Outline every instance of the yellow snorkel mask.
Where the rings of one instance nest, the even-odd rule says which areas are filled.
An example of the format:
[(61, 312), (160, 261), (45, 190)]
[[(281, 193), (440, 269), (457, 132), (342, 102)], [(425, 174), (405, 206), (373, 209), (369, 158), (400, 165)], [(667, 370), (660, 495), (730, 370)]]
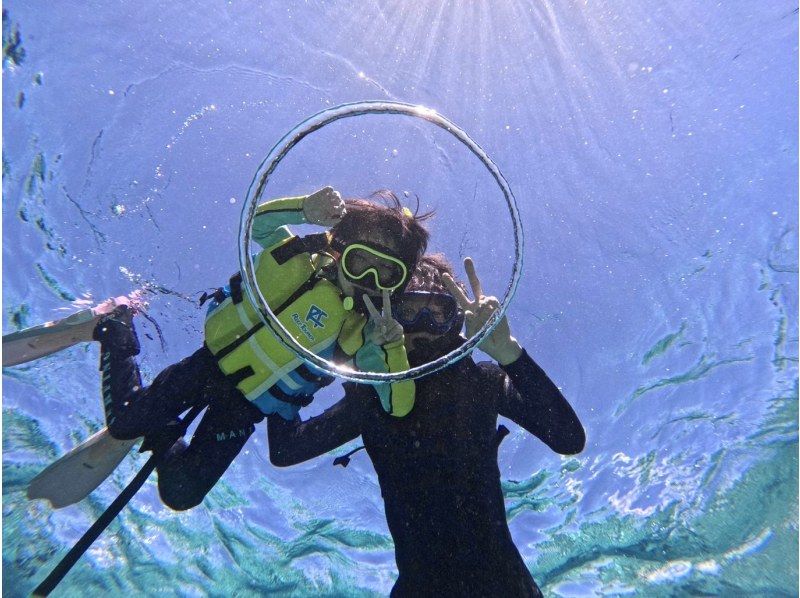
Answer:
[(354, 243), (346, 246), (341, 254), (340, 263), (344, 275), (351, 281), (374, 288), (381, 291), (385, 290), (391, 292), (395, 291), (405, 283), (408, 277), (408, 268), (402, 260), (392, 254), (389, 249), (377, 245), (361, 243)]

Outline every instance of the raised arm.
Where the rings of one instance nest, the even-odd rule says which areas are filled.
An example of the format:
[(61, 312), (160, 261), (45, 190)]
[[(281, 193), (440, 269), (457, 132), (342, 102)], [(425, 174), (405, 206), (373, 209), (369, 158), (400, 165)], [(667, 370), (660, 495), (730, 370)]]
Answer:
[[(576, 454), (583, 450), (585, 443), (585, 432), (576, 414), (564, 396), (546, 374), (523, 349), (521, 356), (516, 361), (500, 367), (505, 374), (499, 381), (501, 388), (498, 410), (500, 414), (512, 420), (543, 441), (554, 451), (561, 454)], [(492, 364), (482, 364), (496, 369)]]
[[(396, 373), (410, 369), (404, 339), (403, 328), (392, 316), (390, 292), (383, 290), (383, 313), (379, 312), (367, 295), (362, 296), (371, 318), (365, 328), (364, 336), (366, 341), (356, 354), (356, 366), (363, 371)], [(414, 380), (403, 380), (394, 382), (374, 385), (385, 412), (396, 417), (404, 417), (412, 410), (415, 402), (416, 386)]]
[[(503, 317), (492, 332), (480, 345), (482, 350), (499, 362), (501, 368), (489, 363), (480, 364), (484, 371), (492, 380), (499, 397), (498, 412), (520, 425), (543, 441), (553, 450), (561, 454), (574, 454), (583, 450), (585, 443), (585, 432), (573, 409), (555, 385), (512, 336), (507, 318)], [(466, 333), (470, 337), (487, 322), (499, 308), (499, 302), (494, 296), (485, 297), (471, 258), (465, 258), (464, 265), (475, 298), (471, 301), (447, 274), (442, 279), (465, 313)]]
[(257, 207), (252, 229), (252, 238), (263, 248), (268, 248), (292, 235), (285, 225), (309, 223), (324, 226), (332, 226), (338, 222), (345, 210), (343, 202), (340, 195), (330, 187), (326, 187), (307, 196), (283, 198), (267, 201)]
[(297, 464), (322, 455), (360, 436), (360, 417), (363, 410), (361, 400), (351, 385), (345, 385), (346, 393), (344, 398), (321, 414), (302, 422), (299, 417), (292, 421), (288, 421), (275, 414), (268, 416), (268, 433), (270, 460), (273, 465), (283, 467)]

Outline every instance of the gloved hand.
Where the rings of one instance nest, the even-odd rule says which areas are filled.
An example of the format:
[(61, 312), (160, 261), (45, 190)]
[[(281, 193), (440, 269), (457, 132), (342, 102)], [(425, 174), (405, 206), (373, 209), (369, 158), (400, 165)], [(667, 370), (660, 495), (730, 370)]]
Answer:
[(313, 193), (306, 198), (303, 203), (303, 210), (305, 218), (308, 223), (327, 227), (331, 227), (338, 223), (346, 212), (345, 205), (340, 194), (331, 187), (327, 186)]
[(365, 340), (380, 346), (404, 340), (403, 328), (392, 316), (391, 304), (389, 291), (383, 290), (383, 313), (379, 313), (368, 295), (363, 295), (364, 302), (370, 315), (370, 319), (365, 330)]
[[(464, 260), (465, 268), (475, 299), (471, 301), (467, 296), (448, 274), (443, 274), (443, 282), (464, 312), (467, 338), (473, 336), (500, 307), (497, 297), (484, 295), (471, 258), (467, 256)], [(479, 345), (482, 350), (502, 365), (507, 365), (517, 360), (522, 355), (522, 349), (516, 339), (511, 335), (510, 328), (507, 318), (503, 317), (493, 331)]]

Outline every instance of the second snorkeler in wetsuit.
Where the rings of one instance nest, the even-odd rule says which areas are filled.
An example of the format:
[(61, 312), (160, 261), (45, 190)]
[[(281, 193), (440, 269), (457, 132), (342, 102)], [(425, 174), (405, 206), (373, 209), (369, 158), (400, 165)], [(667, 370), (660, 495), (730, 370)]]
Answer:
[[(345, 384), (345, 397), (322, 414), (305, 421), (288, 421), (271, 416), (268, 421), (270, 457), (274, 465), (287, 466), (319, 456), (360, 436), (378, 476), (388, 524), (394, 543), (399, 576), (392, 591), (392, 596), (500, 596), (507, 597), (542, 596), (511, 537), (507, 522), (497, 457), (499, 442), (506, 428), (497, 428), (498, 414), (510, 418), (561, 455), (581, 452), (586, 438), (578, 418), (557, 387), (513, 338), (505, 318), (480, 347), (501, 365), (465, 358), (441, 371), (417, 380), (415, 409), (403, 419), (390, 418), (376, 403), (373, 386)], [(412, 367), (431, 361), (462, 345), (461, 325), (465, 318), (469, 337), (499, 308), (495, 298), (484, 297), (471, 262), (466, 265), (476, 298), (472, 302), (452, 281), (452, 268), (441, 258), (425, 255), (408, 289), (416, 291), (396, 298), (394, 314), (403, 324)]]

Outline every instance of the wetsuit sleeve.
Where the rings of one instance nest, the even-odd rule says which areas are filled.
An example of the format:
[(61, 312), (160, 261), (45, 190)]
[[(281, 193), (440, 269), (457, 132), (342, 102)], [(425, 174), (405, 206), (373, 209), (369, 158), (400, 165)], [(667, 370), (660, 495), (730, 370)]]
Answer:
[(353, 391), (354, 385), (345, 384), (346, 393), (344, 398), (321, 414), (304, 421), (297, 417), (291, 421), (284, 420), (280, 415), (268, 415), (268, 435), (270, 460), (273, 465), (283, 467), (297, 464), (322, 455), (360, 436), (361, 423), (360, 419), (364, 409), (363, 398), (360, 394)]
[(258, 243), (262, 248), (268, 248), (288, 238), (291, 234), (285, 225), (306, 223), (303, 207), (306, 196), (270, 200), (258, 206), (253, 222), (252, 231), (252, 239)]
[[(388, 387), (389, 401), (391, 408), (389, 412), (392, 416), (401, 417), (406, 415), (412, 410), (415, 400), (415, 384), (413, 380), (403, 380), (382, 385), (384, 389)], [(381, 348), (385, 356), (386, 364), (390, 373), (400, 372), (410, 368), (403, 339), (392, 343), (385, 344)]]
[(522, 355), (513, 363), (499, 367), (492, 364), (480, 364), (492, 368), (497, 376), (496, 382), (502, 386), (498, 408), (499, 413), (515, 422), (540, 439), (556, 452), (562, 454), (576, 454), (583, 450), (585, 443), (585, 432), (575, 412), (557, 387), (527, 353), (524, 349)]
[[(392, 373), (410, 369), (405, 346), (403, 340), (381, 346), (370, 343), (363, 345), (356, 354), (355, 364), (358, 370), (384, 373), (388, 372)], [(396, 417), (402, 417), (408, 414), (414, 406), (415, 398), (415, 384), (413, 380), (405, 380), (397, 382), (376, 384), (374, 386), (384, 409), (388, 413)]]

